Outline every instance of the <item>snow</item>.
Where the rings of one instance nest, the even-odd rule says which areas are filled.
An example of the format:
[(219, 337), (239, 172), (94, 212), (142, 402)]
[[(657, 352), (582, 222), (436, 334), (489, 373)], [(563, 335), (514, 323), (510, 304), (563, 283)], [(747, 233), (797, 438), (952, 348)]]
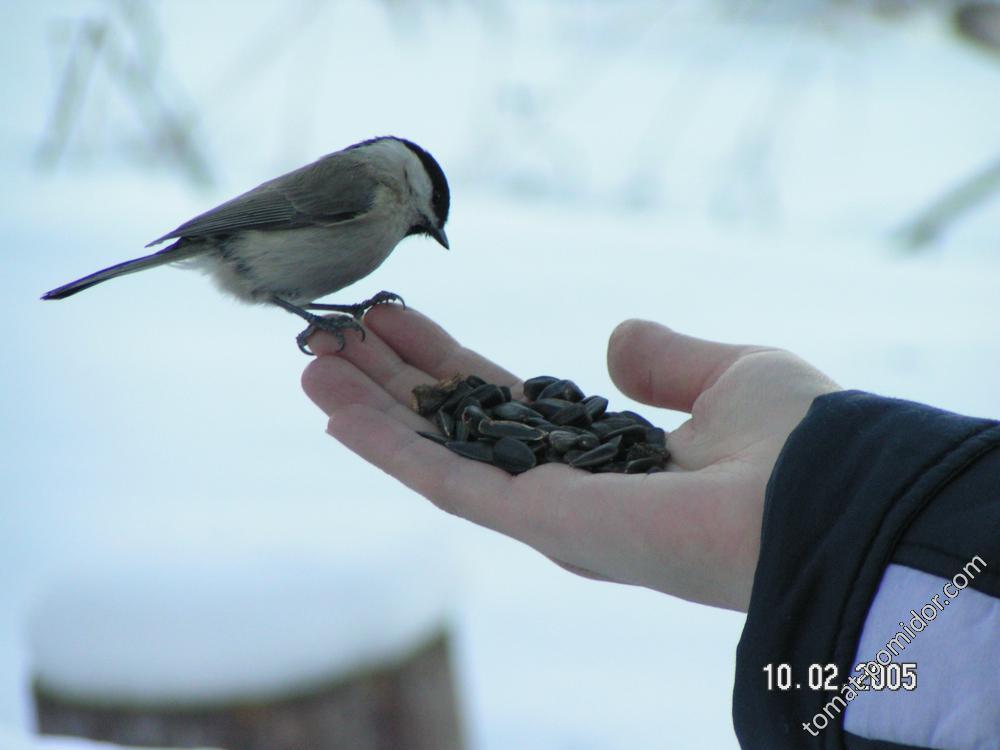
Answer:
[[(329, 670), (392, 652), (448, 609), (455, 630), (461, 699), (474, 749), (583, 748), (736, 747), (729, 717), (735, 649), (744, 618), (645, 591), (577, 579), (521, 545), (442, 513), (348, 453), (323, 433), (324, 420), (297, 386), (305, 360), (293, 346), (298, 324), (286, 315), (225, 300), (199, 275), (167, 268), (132, 276), (58, 303), (39, 303), (44, 290), (124, 258), (187, 217), (315, 156), (377, 133), (404, 134), (430, 149), (448, 171), (454, 193), (449, 254), (429, 241), (408, 240), (371, 279), (337, 297), (348, 302), (388, 288), (440, 321), (460, 339), (521, 374), (558, 373), (672, 427), (684, 416), (637, 406), (616, 394), (604, 368), (606, 335), (625, 317), (649, 317), (706, 338), (784, 346), (817, 365), (841, 383), (982, 416), (997, 416), (1000, 200), (981, 207), (925, 253), (907, 255), (893, 240), (893, 230), (936, 195), (997, 155), (1000, 66), (953, 41), (932, 17), (905, 24), (815, 22), (794, 27), (705, 14), (693, 2), (404, 4), (398, 16), (379, 3), (304, 4), (254, 3), (246, 13), (189, 1), (156, 4), (170, 77), (161, 84), (176, 106), (198, 105), (198, 133), (215, 168), (216, 184), (195, 192), (163, 161), (137, 167), (108, 144), (142, 138), (136, 115), (108, 83), (98, 84), (64, 167), (47, 174), (30, 161), (48, 116), (60, 64), (57, 20), (104, 14), (109, 5), (84, 2), (6, 7), (11, 34), (0, 52), (6, 108), (0, 147), (5, 364), (0, 370), (0, 726), (20, 736), (32, 729), (28, 680), (35, 669), (69, 689), (145, 690), (175, 695), (185, 679), (216, 696), (232, 691), (233, 664), (254, 645), (261, 657), (243, 664), (259, 689), (310, 677), (310, 652)], [(108, 660), (96, 681), (86, 654), (59, 655), (79, 637), (92, 646), (110, 631), (133, 645), (140, 627), (157, 627), (175, 654), (209, 657), (215, 631), (239, 615), (248, 619), (247, 634), (205, 671), (131, 650), (149, 669), (147, 680)], [(366, 637), (321, 637), (319, 622), (352, 622)], [(424, 563), (419, 550), (438, 550), (442, 560)], [(87, 610), (97, 618), (86, 627), (73, 614)], [(189, 628), (176, 610), (198, 612)], [(270, 33), (290, 44), (272, 51)]]
[(189, 544), (185, 555), (151, 561), (145, 548), (120, 549), (99, 563), (68, 571), (50, 583), (28, 619), (29, 647), (35, 674), (48, 693), (120, 706), (137, 705), (200, 706), (295, 694), (369, 668), (388, 667), (412, 653), (448, 624), (449, 565), (430, 528), (421, 533), (382, 522), (378, 528), (352, 524), (310, 538), (300, 533), (294, 549), (259, 554), (267, 539), (256, 539), (254, 547), (222, 556), (215, 540)]

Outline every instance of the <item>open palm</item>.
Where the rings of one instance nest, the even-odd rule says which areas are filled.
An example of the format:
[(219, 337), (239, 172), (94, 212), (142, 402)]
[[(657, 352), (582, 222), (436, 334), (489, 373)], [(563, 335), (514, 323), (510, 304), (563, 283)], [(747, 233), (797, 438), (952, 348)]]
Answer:
[(623, 393), (641, 402), (692, 414), (690, 419), (668, 436), (670, 471), (647, 475), (592, 474), (563, 465), (546, 464), (514, 477), (491, 465), (464, 459), (415, 434), (432, 427), (409, 408), (412, 387), (460, 373), (511, 386), (517, 397), (519, 378), (460, 344), (435, 323), (415, 311), (380, 305), (366, 316), (367, 339), (352, 335), (340, 353), (332, 336), (316, 334), (310, 344), (318, 355), (303, 374), (303, 388), (329, 418), (328, 431), (347, 447), (446, 510), (527, 543), (566, 568), (583, 575), (647, 587), (698, 602), (740, 610), (746, 610), (758, 553), (765, 487), (780, 450), (816, 396), (839, 389), (837, 385), (802, 360), (782, 350), (721, 344), (685, 336), (655, 323), (633, 320), (621, 324), (611, 336), (608, 352), (609, 373)]

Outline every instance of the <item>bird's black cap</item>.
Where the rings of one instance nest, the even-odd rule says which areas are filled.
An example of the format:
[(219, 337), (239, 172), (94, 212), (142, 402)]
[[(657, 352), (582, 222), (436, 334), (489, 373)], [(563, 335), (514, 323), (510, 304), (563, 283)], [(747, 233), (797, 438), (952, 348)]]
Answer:
[(419, 158), (431, 181), (433, 190), (432, 197), (432, 205), (440, 226), (444, 225), (448, 217), (450, 206), (450, 191), (446, 177), (441, 167), (431, 154), (418, 145), (406, 139), (396, 138), (408, 148)]

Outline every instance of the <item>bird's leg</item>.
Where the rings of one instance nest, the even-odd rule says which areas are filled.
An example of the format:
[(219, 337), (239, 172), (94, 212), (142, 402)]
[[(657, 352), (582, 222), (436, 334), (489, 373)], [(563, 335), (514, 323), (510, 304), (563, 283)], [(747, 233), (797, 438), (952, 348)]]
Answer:
[(389, 303), (398, 301), (405, 309), (406, 305), (402, 297), (394, 293), (386, 291), (381, 291), (372, 297), (360, 303), (350, 305), (315, 303), (304, 306), (308, 309), (346, 313), (352, 315), (355, 319), (359, 319), (371, 308), (379, 304)]
[(354, 317), (346, 315), (340, 315), (328, 318), (313, 314), (287, 301), (275, 296), (271, 298), (273, 303), (289, 312), (299, 316), (309, 323), (308, 327), (295, 338), (300, 349), (304, 354), (312, 356), (314, 352), (310, 351), (307, 344), (310, 336), (317, 331), (325, 331), (332, 334), (339, 343), (338, 351), (343, 350), (346, 344), (343, 333), (343, 329), (350, 329), (359, 331), (363, 341), (366, 335), (364, 330)]

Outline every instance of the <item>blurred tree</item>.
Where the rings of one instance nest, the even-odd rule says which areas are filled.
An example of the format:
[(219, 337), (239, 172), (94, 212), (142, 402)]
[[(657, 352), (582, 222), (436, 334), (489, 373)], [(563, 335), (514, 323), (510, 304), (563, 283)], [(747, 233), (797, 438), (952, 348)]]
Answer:
[[(952, 224), (964, 215), (992, 198), (1000, 189), (1000, 155), (990, 163), (962, 181), (935, 200), (915, 217), (904, 225), (899, 233), (902, 240), (912, 250), (916, 250), (933, 242)], [(993, 2), (968, 2), (959, 4), (954, 10), (952, 16), (954, 27), (961, 39), (994, 56), (1000, 62), (1000, 4)]]
[[(145, 132), (140, 150), (142, 156), (176, 166), (190, 181), (202, 187), (212, 183), (212, 170), (193, 134), (196, 118), (192, 107), (180, 104), (176, 86), (171, 84), (162, 53), (162, 35), (149, 0), (111, 0), (102, 14), (70, 21), (64, 25), (67, 47), (64, 65), (49, 119), (36, 155), (39, 165), (48, 168), (56, 167), (74, 146), (85, 151), (88, 144), (79, 142), (83, 122), (89, 117), (100, 118), (105, 114), (89, 103), (109, 88), (123, 99)], [(136, 155), (126, 141), (114, 145), (132, 157)]]

